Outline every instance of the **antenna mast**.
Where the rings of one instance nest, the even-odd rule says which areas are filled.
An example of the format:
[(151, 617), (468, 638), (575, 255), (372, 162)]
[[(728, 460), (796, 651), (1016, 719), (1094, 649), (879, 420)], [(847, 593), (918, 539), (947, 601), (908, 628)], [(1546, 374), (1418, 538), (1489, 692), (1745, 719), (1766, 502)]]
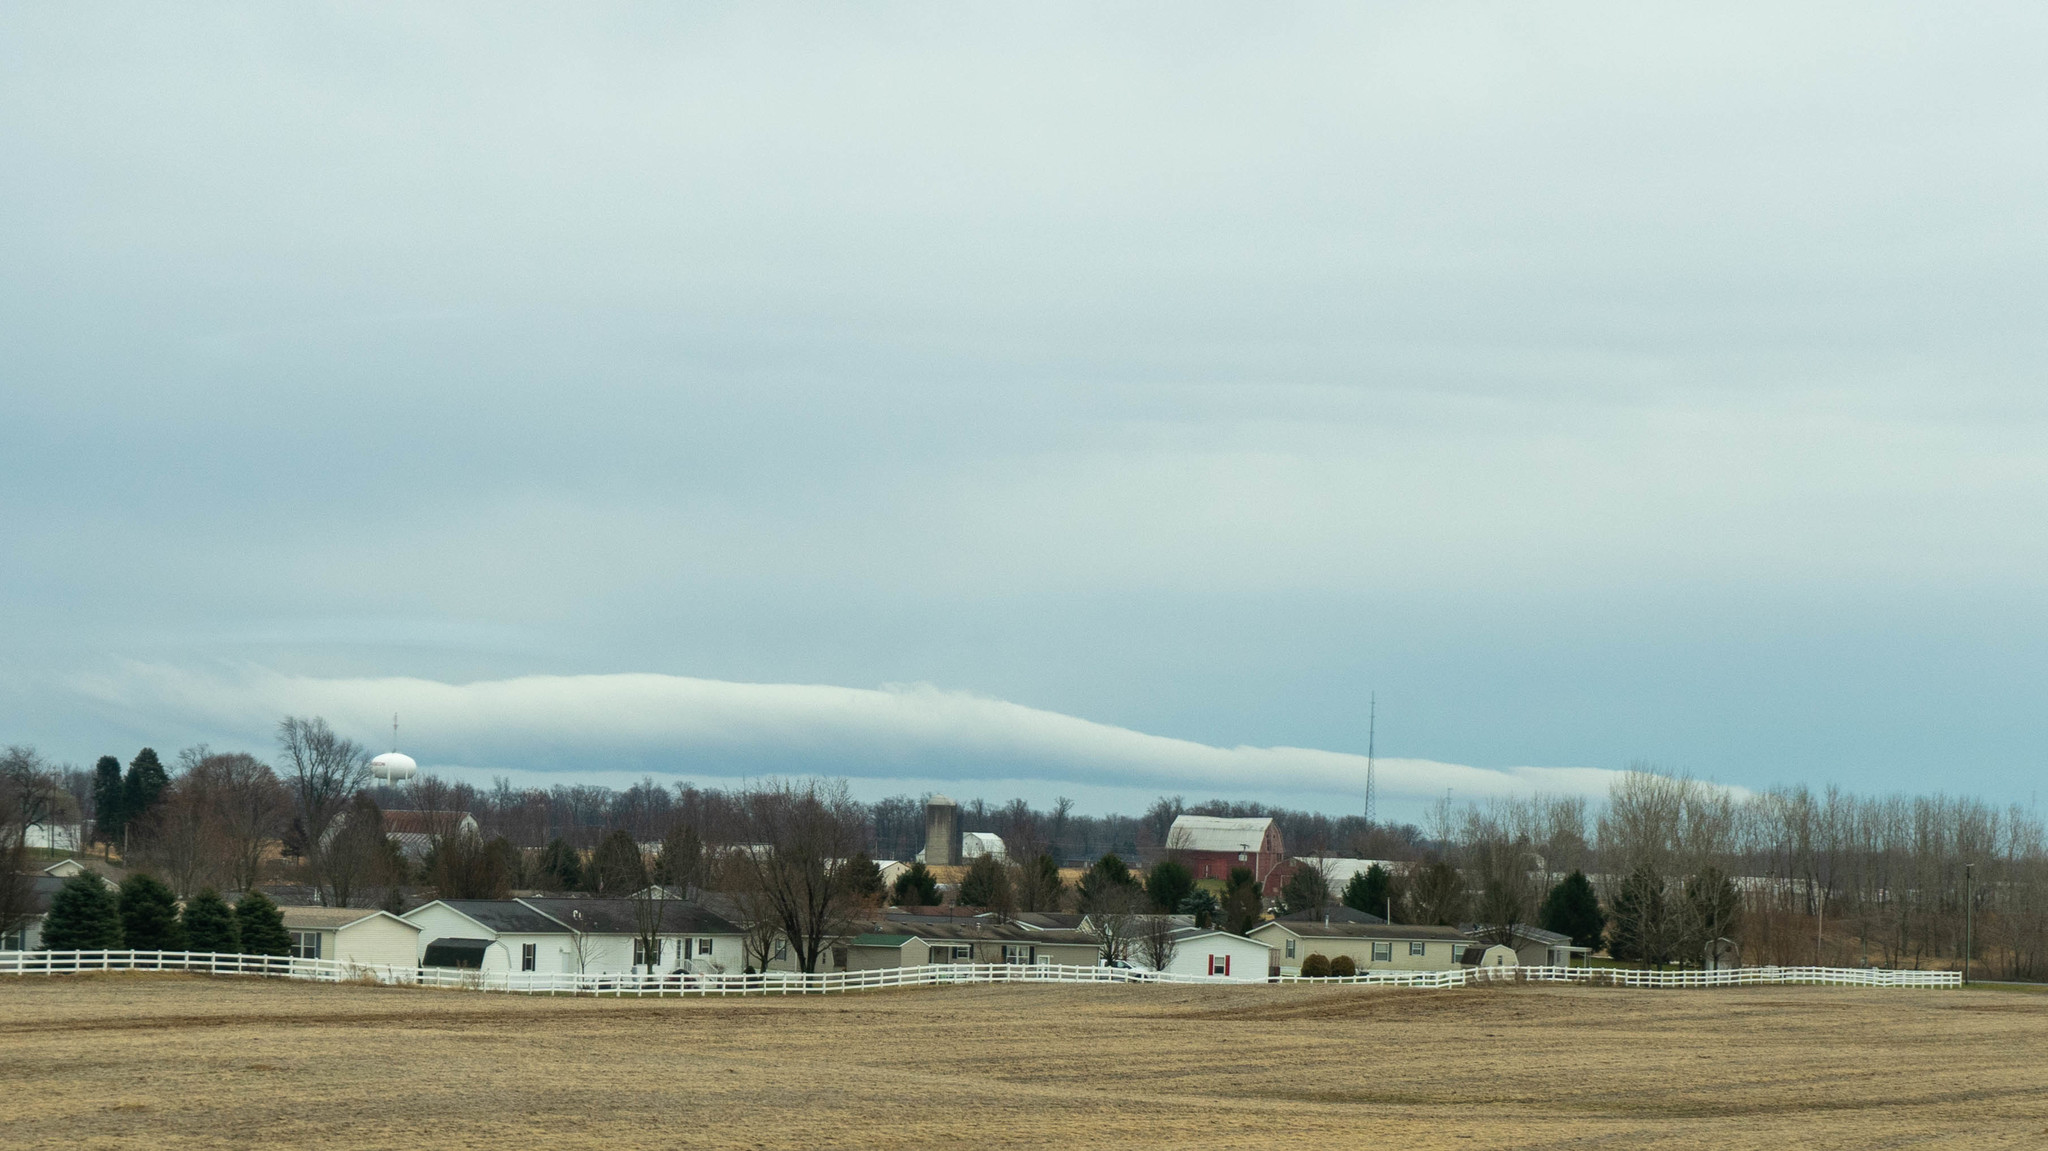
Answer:
[(395, 753), (398, 749), (398, 739), (397, 735), (398, 727), (398, 714), (394, 713), (392, 726), (393, 736), (393, 742), (392, 749)]
[(1365, 792), (1365, 820), (1369, 830), (1376, 824), (1376, 772), (1374, 763), (1376, 728), (1376, 692), (1369, 697), (1368, 761), (1366, 769)]

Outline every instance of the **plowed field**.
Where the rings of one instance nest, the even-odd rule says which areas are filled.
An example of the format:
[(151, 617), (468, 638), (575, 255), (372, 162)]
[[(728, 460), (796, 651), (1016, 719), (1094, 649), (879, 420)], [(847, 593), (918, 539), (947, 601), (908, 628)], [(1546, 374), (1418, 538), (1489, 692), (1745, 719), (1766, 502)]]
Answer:
[(1441, 992), (1305, 988), (979, 987), (772, 1000), (583, 1000), (170, 976), (0, 979), (0, 1143), (12, 1147), (419, 1147), (423, 1148), (880, 1147), (1354, 1148), (1812, 1148), (2048, 1146), (2048, 996), (2008, 993), (1783, 988), (1686, 992), (1520, 987)]

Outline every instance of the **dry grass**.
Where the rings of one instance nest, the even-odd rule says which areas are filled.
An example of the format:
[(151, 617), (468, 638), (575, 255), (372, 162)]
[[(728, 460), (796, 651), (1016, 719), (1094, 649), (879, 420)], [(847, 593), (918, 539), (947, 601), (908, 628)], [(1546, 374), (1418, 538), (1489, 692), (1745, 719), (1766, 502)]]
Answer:
[(1449, 992), (1298, 988), (980, 987), (781, 1000), (578, 1000), (174, 976), (0, 979), (0, 1131), (9, 1147), (345, 1146), (350, 1147), (1042, 1147), (1046, 1146), (1384, 1148), (1853, 1148), (1927, 1146), (2042, 1147), (2048, 1138), (2048, 998), (1995, 993), (1782, 988), (1685, 992), (1513, 987)]

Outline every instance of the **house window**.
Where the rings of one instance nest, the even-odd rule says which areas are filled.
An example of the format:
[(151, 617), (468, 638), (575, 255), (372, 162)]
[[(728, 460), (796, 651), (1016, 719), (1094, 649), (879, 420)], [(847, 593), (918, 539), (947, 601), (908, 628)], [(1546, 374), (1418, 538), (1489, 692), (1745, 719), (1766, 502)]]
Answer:
[(934, 965), (948, 963), (951, 959), (951, 951), (950, 947), (933, 946), (929, 948), (928, 963)]
[(1392, 946), (1390, 942), (1374, 942), (1372, 946), (1372, 960), (1378, 962), (1392, 961)]
[(655, 965), (659, 962), (660, 941), (656, 939), (653, 958), (649, 958), (645, 940), (636, 937), (633, 941), (633, 957), (632, 961), (634, 966)]
[(1418, 941), (1411, 941), (1408, 946), (1408, 951), (1409, 955), (1418, 957), (1426, 955), (1426, 943)]
[(321, 935), (318, 931), (290, 932), (291, 938), (291, 954), (293, 958), (316, 959), (321, 958)]
[(1287, 958), (1295, 958), (1297, 954), (1297, 940), (1290, 938), (1285, 941), (1285, 946), (1284, 953)]
[(537, 944), (528, 943), (521, 946), (521, 970), (528, 972), (537, 971)]
[(714, 939), (708, 938), (699, 938), (696, 942), (696, 954), (700, 957), (708, 957), (712, 955)]
[(849, 949), (844, 946), (832, 948), (832, 959), (834, 967), (841, 969), (848, 968)]
[(788, 957), (788, 948), (787, 941), (782, 939), (777, 939), (774, 945), (774, 959), (780, 961), (785, 961)]
[(1208, 958), (1209, 974), (1226, 976), (1230, 974), (1230, 955), (1215, 955), (1211, 954)]
[(1034, 961), (1035, 949), (1029, 945), (1017, 944), (1004, 944), (1003, 949), (1003, 963), (1008, 964), (1015, 964), (1028, 965)]
[(26, 929), (22, 928), (0, 935), (0, 951), (19, 951), (26, 950)]

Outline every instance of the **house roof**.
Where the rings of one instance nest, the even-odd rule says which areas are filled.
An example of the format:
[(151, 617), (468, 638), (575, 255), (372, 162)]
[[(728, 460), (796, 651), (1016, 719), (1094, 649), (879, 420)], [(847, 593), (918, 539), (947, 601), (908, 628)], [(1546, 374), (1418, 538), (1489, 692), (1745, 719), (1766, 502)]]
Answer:
[[(532, 933), (555, 934), (569, 929), (565, 925), (518, 900), (441, 900), (435, 901), (497, 933)], [(409, 917), (423, 908), (406, 913)]]
[(911, 935), (880, 933), (864, 933), (855, 937), (851, 942), (853, 946), (877, 946), (897, 948), (913, 941), (916, 937)]
[[(1513, 934), (1517, 939), (1550, 946), (1571, 945), (1572, 940), (1570, 936), (1530, 925), (1516, 925)], [(1480, 938), (1488, 929), (1480, 924), (1460, 924), (1460, 931), (1469, 937)]]
[(1267, 831), (1273, 824), (1271, 817), (1237, 818), (1182, 815), (1176, 818), (1169, 832), (1166, 847), (1171, 850), (1234, 852), (1259, 850)]
[(985, 942), (1013, 942), (1052, 945), (1098, 945), (1095, 937), (1079, 931), (1052, 929), (1033, 929), (1010, 925), (968, 920), (959, 922), (905, 923), (894, 921), (878, 925), (875, 934), (900, 935), (908, 938), (932, 941)]
[[(641, 902), (627, 898), (529, 898), (515, 901), (576, 930), (590, 933), (635, 935), (640, 931)], [(741, 927), (698, 903), (672, 900), (657, 904), (661, 914), (659, 932), (677, 934), (742, 934)]]
[(1036, 930), (1078, 930), (1085, 918), (1081, 913), (1022, 912), (1013, 914), (1012, 919), (1017, 925)]
[(419, 810), (391, 809), (382, 812), (387, 834), (434, 834), (451, 832), (465, 824), (473, 826), (475, 822), (471, 812), (456, 810)]
[(337, 930), (361, 921), (384, 915), (418, 931), (417, 925), (377, 909), (294, 906), (280, 908), (285, 927), (303, 930)]
[(1255, 927), (1248, 934), (1255, 935), (1262, 931), (1284, 931), (1303, 938), (1346, 938), (1399, 941), (1426, 940), (1445, 940), (1463, 943), (1470, 940), (1456, 928), (1440, 926), (1297, 922), (1274, 920)]
[(1382, 917), (1339, 904), (1317, 909), (1306, 909), (1274, 917), (1280, 922), (1322, 922), (1364, 924), (1383, 924), (1387, 921)]

